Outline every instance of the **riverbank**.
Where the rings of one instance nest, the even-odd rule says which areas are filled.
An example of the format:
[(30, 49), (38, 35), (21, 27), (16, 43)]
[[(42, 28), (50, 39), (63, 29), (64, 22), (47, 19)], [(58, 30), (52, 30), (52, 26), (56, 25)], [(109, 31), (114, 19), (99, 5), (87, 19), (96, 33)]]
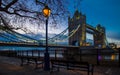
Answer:
[[(26, 65), (22, 67), (20, 65), (20, 60), (15, 58), (10, 57), (6, 57), (0, 56), (0, 75), (87, 75), (87, 72), (83, 71), (75, 70), (71, 70), (61, 69), (59, 70), (61, 71), (57, 72), (58, 71), (51, 73), (48, 71), (44, 71), (43, 69), (39, 69), (35, 70), (33, 65)], [(94, 71), (94, 75), (119, 75), (120, 73), (120, 69), (119, 67), (109, 66), (95, 66)]]

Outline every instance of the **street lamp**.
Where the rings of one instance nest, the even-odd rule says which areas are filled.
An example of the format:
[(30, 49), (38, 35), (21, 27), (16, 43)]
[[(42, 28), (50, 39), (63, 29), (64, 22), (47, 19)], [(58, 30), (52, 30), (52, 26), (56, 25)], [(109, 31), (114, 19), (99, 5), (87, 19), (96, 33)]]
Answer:
[(49, 69), (50, 71), (50, 59), (48, 51), (48, 19), (50, 15), (51, 11), (49, 7), (47, 6), (45, 6), (42, 11), (44, 16), (46, 17), (46, 49), (44, 55), (44, 70), (48, 71)]
[(50, 8), (46, 5), (43, 9), (42, 11), (44, 16), (48, 18), (49, 17), (51, 12)]

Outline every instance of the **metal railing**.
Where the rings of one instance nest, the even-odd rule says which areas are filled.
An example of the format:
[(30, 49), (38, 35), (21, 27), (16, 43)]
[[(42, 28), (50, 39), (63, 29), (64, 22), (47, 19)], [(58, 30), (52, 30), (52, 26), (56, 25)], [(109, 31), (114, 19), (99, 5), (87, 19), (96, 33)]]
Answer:
[[(102, 64), (108, 65), (108, 64), (112, 65), (116, 65), (120, 67), (120, 48), (116, 49), (116, 51), (109, 49), (83, 49), (77, 48), (79, 49), (73, 48), (74, 49), (68, 48), (49, 48), (49, 50), (50, 58), (53, 59), (51, 58), (58, 59), (63, 59), (72, 60), (81, 61), (85, 61), (93, 64), (100, 65), (104, 65)], [(0, 51), (0, 55), (9, 56), (17, 57), (18, 56), (27, 56), (38, 57), (43, 58), (44, 56), (44, 54), (45, 50), (18, 50), (10, 51), (12, 50), (8, 50), (6, 51)]]

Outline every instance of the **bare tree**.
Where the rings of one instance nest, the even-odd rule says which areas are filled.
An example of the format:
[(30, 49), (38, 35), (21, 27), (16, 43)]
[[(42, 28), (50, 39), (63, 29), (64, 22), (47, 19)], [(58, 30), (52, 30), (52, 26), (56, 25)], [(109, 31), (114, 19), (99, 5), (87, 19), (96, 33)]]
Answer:
[(50, 25), (54, 27), (56, 27), (56, 25), (60, 23), (57, 22), (64, 20), (62, 19), (66, 19), (62, 17), (68, 16), (67, 15), (68, 11), (66, 7), (68, 6), (66, 5), (70, 3), (69, 2), (68, 0), (0, 0), (0, 17), (1, 21), (3, 24), (5, 26), (10, 29), (17, 30), (21, 29), (22, 30), (26, 32), (30, 31), (29, 28), (26, 28), (25, 24), (26, 25), (31, 24), (27, 27), (31, 27), (29, 26), (32, 25), (41, 27), (41, 25), (42, 27), (45, 21), (45, 19), (43, 15), (42, 14), (42, 10), (46, 4), (50, 7), (48, 8), (51, 8), (52, 12), (50, 18), (49, 17), (50, 21)]

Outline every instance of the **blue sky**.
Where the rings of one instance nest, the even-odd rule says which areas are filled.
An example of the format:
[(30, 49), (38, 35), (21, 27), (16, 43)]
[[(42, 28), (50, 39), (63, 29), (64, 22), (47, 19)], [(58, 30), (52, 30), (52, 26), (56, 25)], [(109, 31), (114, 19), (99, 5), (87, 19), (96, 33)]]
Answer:
[(106, 33), (109, 38), (120, 40), (120, 34), (119, 36), (120, 30), (120, 13), (119, 15), (120, 11), (120, 0), (83, 0), (80, 6), (81, 6), (81, 9), (79, 9), (79, 6), (78, 9), (81, 10), (85, 15), (86, 13), (87, 19), (87, 23), (92, 24), (90, 25), (97, 26), (95, 25), (100, 24), (106, 28)]
[(81, 12), (86, 15), (87, 23), (95, 27), (96, 27), (97, 24), (100, 24), (106, 28), (106, 34), (108, 42), (117, 42), (115, 43), (120, 45), (120, 0), (82, 0), (82, 2), (77, 5), (76, 3), (76, 8), (74, 8), (75, 4), (72, 4), (76, 1), (74, 0), (70, 0), (70, 2), (71, 4), (67, 7), (71, 14), (72, 17), (73, 15), (73, 14), (77, 8), (80, 12)]

